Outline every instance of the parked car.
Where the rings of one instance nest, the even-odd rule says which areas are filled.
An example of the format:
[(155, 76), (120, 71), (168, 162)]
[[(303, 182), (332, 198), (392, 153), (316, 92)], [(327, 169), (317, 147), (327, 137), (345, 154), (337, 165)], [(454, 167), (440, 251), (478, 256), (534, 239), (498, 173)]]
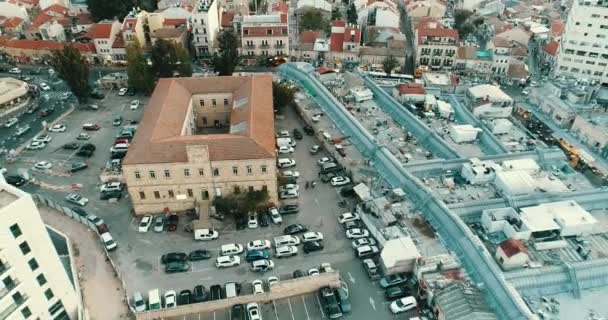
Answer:
[(134, 100), (132, 101), (131, 101), (130, 105), (130, 109), (133, 110), (139, 109), (138, 108), (140, 104), (140, 101), (138, 100)]
[(257, 279), (252, 282), (253, 292), (254, 295), (264, 293), (263, 282), (262, 280)]
[(295, 278), (300, 278), (305, 276), (305, 273), (301, 270), (298, 269), (296, 270), (292, 273), (292, 278), (297, 279)]
[(175, 273), (186, 272), (190, 270), (190, 266), (188, 263), (184, 262), (172, 262), (165, 265), (165, 272), (168, 273)]
[(212, 255), (210, 251), (203, 249), (198, 249), (200, 250), (195, 250), (190, 252), (189, 255), (189, 260), (192, 261), (206, 260), (211, 258)]
[(273, 223), (276, 224), (282, 224), (282, 218), (280, 214), (278, 209), (276, 207), (272, 207), (268, 209), (268, 212)]
[(13, 68), (9, 70), (9, 73), (14, 74), (21, 74), (21, 72), (22, 72), (20, 68)]
[(80, 148), (76, 153), (77, 156), (86, 157), (86, 158), (91, 157), (94, 153), (94, 151)]
[(258, 303), (253, 302), (247, 304), (247, 312), (249, 319), (250, 320), (262, 320), (262, 315), (261, 317), (260, 309)]
[(16, 124), (19, 121), (18, 118), (14, 117), (9, 119), (4, 123), (4, 127), (6, 128), (9, 128)]
[(293, 256), (297, 254), (298, 250), (299, 249), (295, 246), (288, 245), (286, 246), (280, 246), (275, 248), (275, 257), (280, 258)]
[(338, 177), (335, 177), (330, 180), (330, 184), (333, 186), (342, 186), (350, 183), (351, 182), (350, 178), (341, 176), (336, 176)]
[(172, 253), (163, 254), (161, 257), (161, 263), (164, 264), (174, 262), (183, 262), (187, 261), (188, 257), (185, 253), (181, 252), (170, 252)]
[(155, 217), (154, 218), (154, 226), (153, 228), (155, 232), (162, 232), (164, 229), (164, 220), (165, 220), (163, 215), (159, 215)]
[(86, 150), (95, 151), (96, 149), (95, 145), (94, 145), (90, 143), (84, 143), (86, 144), (82, 145), (81, 149)]
[(178, 296), (178, 305), (187, 305), (192, 303), (192, 294), (191, 290), (186, 289), (181, 291), (180, 292)]
[(69, 171), (73, 173), (79, 171), (86, 169), (89, 166), (85, 163), (81, 162), (76, 162), (78, 163), (72, 163), (70, 166), (70, 167)]
[(146, 215), (141, 219), (138, 230), (141, 234), (142, 233), (148, 232), (152, 223), (152, 216), (148, 215)]
[(179, 222), (179, 218), (177, 214), (175, 213), (171, 213), (167, 219), (167, 231), (171, 231), (172, 232), (176, 230)]
[(68, 150), (76, 150), (80, 148), (80, 145), (77, 143), (68, 143), (63, 145), (62, 148)]
[(279, 208), (279, 213), (282, 215), (293, 214), (297, 214), (299, 211), (299, 206), (296, 204), (286, 204), (288, 205), (284, 205)]
[(173, 290), (168, 290), (164, 295), (165, 304), (165, 308), (173, 308), (177, 307), (177, 293)]
[(295, 139), (300, 140), (304, 137), (303, 136), (301, 132), (296, 128), (292, 130), (292, 132)]
[(210, 295), (210, 299), (211, 301), (218, 300), (225, 298), (225, 295), (221, 285), (216, 284), (211, 286), (209, 291)]
[(46, 161), (39, 161), (41, 162), (37, 162), (34, 166), (35, 169), (42, 170), (47, 170), (51, 168), (52, 168), (53, 165), (50, 162)]
[(269, 277), (267, 281), (268, 281), (269, 288), (270, 287), (271, 287), (275, 285), (279, 282), (279, 278), (275, 276), (270, 276), (272, 277)]
[(91, 136), (89, 134), (85, 133), (80, 133), (77, 137), (76, 139), (79, 140), (90, 140), (91, 138)]
[(338, 220), (340, 224), (344, 224), (346, 222), (351, 221), (360, 220), (360, 218), (359, 214), (355, 213), (348, 212), (341, 214), (338, 218)]
[(310, 154), (315, 155), (319, 153), (321, 149), (322, 148), (318, 145), (316, 145), (312, 146), (309, 150)]
[(291, 199), (298, 198), (299, 194), (298, 195), (298, 191), (294, 190), (286, 190), (288, 191), (284, 191), (280, 192), (279, 197), (279, 198), (283, 200), (286, 199)]
[(89, 200), (86, 198), (74, 193), (73, 193), (66, 195), (66, 201), (70, 203), (82, 206), (86, 206), (88, 204)]
[(303, 246), (303, 251), (306, 253), (323, 250), (324, 246), (319, 242), (315, 241), (310, 241), (312, 242), (305, 242)]
[(357, 228), (364, 228), (364, 224), (360, 221), (362, 220), (353, 220), (351, 221), (347, 221), (341, 225), (344, 227), (345, 231), (346, 230)]
[(248, 216), (248, 228), (253, 229), (257, 228), (258, 227), (258, 223), (257, 216), (254, 212), (250, 212)]
[(44, 142), (36, 141), (32, 141), (26, 148), (26, 149), (31, 150), (38, 150), (42, 149), (46, 147), (46, 143)]
[(281, 175), (282, 178), (298, 178), (300, 175), (301, 174), (297, 171), (287, 170), (282, 172)]
[(392, 302), (390, 305), (390, 309), (393, 314), (396, 314), (408, 311), (416, 307), (417, 307), (417, 302), (415, 298), (411, 296), (401, 298)]
[(293, 225), (288, 225), (284, 230), (284, 234), (288, 235), (292, 235), (300, 233), (303, 233), (308, 231), (308, 229), (305, 225), (301, 224), (291, 224)]
[(257, 260), (268, 259), (270, 258), (268, 251), (264, 250), (251, 250), (253, 251), (248, 251), (245, 258), (247, 262), (252, 262)]
[(314, 129), (310, 126), (305, 126), (304, 125), (303, 130), (306, 134), (310, 136), (314, 135)]
[(352, 240), (352, 245), (353, 249), (355, 249), (359, 247), (367, 245), (372, 246), (377, 244), (376, 240), (372, 238), (360, 238), (353, 241)]
[(256, 250), (260, 250), (269, 249), (271, 246), (271, 242), (268, 240), (256, 240), (249, 242), (247, 245), (247, 250), (249, 251)]
[(279, 188), (279, 192), (289, 191), (293, 191), (291, 190), (298, 192), (299, 190), (299, 186), (296, 184), (287, 184), (285, 185), (284, 185)]
[(408, 296), (412, 293), (405, 287), (403, 286), (393, 286), (388, 288), (385, 291), (385, 295), (386, 299), (391, 300)]
[(262, 211), (257, 214), (258, 219), (258, 222), (260, 227), (268, 227), (270, 224), (271, 218), (268, 212), (266, 211)]
[(45, 108), (47, 109), (43, 109), (39, 114), (41, 117), (45, 117), (51, 114), (55, 111), (53, 108)]
[(147, 310), (147, 306), (141, 293), (139, 292), (135, 292), (133, 296), (133, 305), (136, 313), (137, 312), (142, 312)]
[(100, 191), (103, 192), (118, 191), (122, 191), (124, 187), (124, 185), (120, 182), (109, 182), (104, 184), (100, 187)]
[(86, 123), (82, 125), (83, 130), (90, 131), (96, 131), (100, 129), (101, 128), (98, 124)]
[(320, 275), (320, 273), (318, 269), (316, 268), (312, 268), (307, 271), (308, 276), (316, 276)]
[(50, 128), (49, 131), (50, 132), (58, 133), (61, 132), (65, 132), (67, 128), (66, 127), (65, 125), (60, 124), (56, 124)]
[(43, 82), (41, 83), (40, 83), (39, 87), (40, 85), (40, 87), (43, 91), (47, 91), (51, 90), (51, 87), (47, 84)]
[(124, 96), (127, 93), (128, 89), (129, 88), (121, 88), (118, 92), (119, 97), (120, 96)]
[(194, 239), (196, 240), (200, 240), (205, 241), (217, 239), (219, 236), (219, 232), (213, 229), (198, 229), (194, 230)]
[(193, 290), (193, 295), (192, 299), (194, 303), (203, 302), (208, 300), (209, 298), (208, 293), (203, 285), (196, 285)]
[(18, 187), (24, 185), (27, 181), (23, 178), (19, 176), (12, 175), (10, 176), (5, 176), (5, 179), (8, 184)]
[(277, 148), (277, 153), (280, 154), (285, 154), (292, 153), (296, 150), (293, 147), (289, 146), (279, 146), (278, 150)]
[(251, 263), (251, 270), (255, 272), (265, 272), (273, 269), (274, 267), (274, 263), (272, 260), (264, 259), (259, 259), (261, 260), (256, 260)]
[(123, 120), (122, 117), (118, 116), (120, 117), (115, 118), (112, 123), (113, 126), (119, 126), (121, 125)]
[(322, 241), (323, 239), (323, 234), (319, 232), (306, 232), (301, 236), (302, 242), (303, 242)]
[(393, 286), (404, 284), (407, 280), (407, 278), (402, 274), (393, 274), (395, 275), (390, 275), (385, 277), (381, 279), (379, 283), (381, 288), (385, 289), (386, 288)]
[(231, 317), (231, 320), (246, 320), (247, 314), (245, 310), (245, 308), (243, 304), (237, 304), (232, 306), (230, 313)]
[(117, 244), (116, 243), (109, 232), (105, 232), (101, 234), (100, 233), (100, 238), (104, 245), (106, 249), (106, 250), (111, 251), (115, 250), (117, 248)]
[(238, 256), (221, 256), (216, 258), (216, 267), (218, 268), (222, 268), (241, 265), (240, 264), (240, 257)]
[(332, 157), (321, 157), (317, 162), (318, 165), (321, 166), (326, 163), (334, 163), (335, 161), (336, 160)]
[(122, 196), (122, 192), (120, 191), (107, 191), (109, 192), (104, 192), (100, 193), (100, 200), (106, 200), (113, 199), (120, 200)]
[(355, 228), (351, 228), (353, 229), (348, 229), (346, 232), (346, 237), (350, 239), (355, 239), (367, 237), (369, 236), (369, 231), (365, 229)]

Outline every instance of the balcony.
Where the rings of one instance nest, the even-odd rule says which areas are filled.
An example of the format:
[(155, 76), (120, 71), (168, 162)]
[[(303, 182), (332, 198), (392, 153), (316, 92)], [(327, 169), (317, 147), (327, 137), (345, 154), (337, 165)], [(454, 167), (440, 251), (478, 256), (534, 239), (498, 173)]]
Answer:
[(255, 44), (245, 44), (244, 48), (245, 47), (247, 49), (254, 49), (256, 47)]
[(20, 283), (18, 280), (14, 280), (13, 282), (8, 285), (4, 288), (0, 290), (0, 300), (3, 298), (12, 291), (12, 289), (16, 288), (19, 284)]
[(260, 46), (260, 48), (269, 48), (270, 47), (268, 43), (262, 43)]
[(0, 276), (4, 275), (4, 273), (8, 271), (11, 267), (10, 265), (6, 263), (2, 263), (1, 265), (0, 263)]
[(285, 44), (283, 43), (276, 43), (274, 47), (277, 48), (284, 48), (285, 46)]
[(27, 296), (22, 296), (22, 298), (18, 301), (12, 304), (7, 308), (1, 312), (0, 313), (0, 320), (4, 320), (10, 317), (14, 311), (18, 309), (26, 300), (27, 302)]

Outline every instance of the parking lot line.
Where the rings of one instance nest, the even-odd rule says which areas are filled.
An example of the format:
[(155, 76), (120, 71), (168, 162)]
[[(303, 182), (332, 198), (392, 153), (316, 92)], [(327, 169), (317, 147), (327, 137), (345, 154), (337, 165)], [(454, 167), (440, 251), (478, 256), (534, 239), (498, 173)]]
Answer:
[(273, 305), (273, 308), (275, 315), (276, 320), (280, 320), (278, 316), (278, 314), (276, 304), (274, 300), (272, 301)]
[(295, 318), (292, 307), (290, 300), (290, 298), (287, 299), (288, 303), (292, 318), (292, 320), (295, 320)]
[(325, 317), (325, 315), (321, 304), (319, 298), (317, 294), (315, 294), (316, 299), (318, 304), (319, 309), (323, 318)]
[(301, 296), (302, 302), (304, 306), (305, 312), (308, 320), (310, 320), (310, 317), (308, 312), (307, 307), (305, 300), (303, 296)]

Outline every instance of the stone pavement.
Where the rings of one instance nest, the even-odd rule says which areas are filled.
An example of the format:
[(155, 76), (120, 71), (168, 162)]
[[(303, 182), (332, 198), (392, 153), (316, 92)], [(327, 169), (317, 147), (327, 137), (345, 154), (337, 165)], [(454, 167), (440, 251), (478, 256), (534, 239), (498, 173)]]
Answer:
[(85, 307), (88, 312), (90, 320), (116, 319), (131, 319), (130, 313), (124, 299), (124, 294), (119, 279), (115, 276), (112, 268), (106, 257), (96, 233), (92, 231), (82, 224), (50, 208), (40, 206), (39, 211), (44, 222), (68, 236), (71, 242), (82, 293)]

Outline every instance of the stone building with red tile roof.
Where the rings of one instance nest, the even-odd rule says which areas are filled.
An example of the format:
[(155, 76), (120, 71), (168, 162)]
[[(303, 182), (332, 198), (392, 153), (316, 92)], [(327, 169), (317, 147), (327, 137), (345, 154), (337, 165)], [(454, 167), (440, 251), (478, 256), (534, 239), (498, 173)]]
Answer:
[(15, 36), (21, 33), (22, 33), (24, 25), (25, 25), (25, 20), (19, 17), (12, 17), (10, 18), (0, 18), (0, 31), (4, 34)]
[(512, 239), (508, 239), (498, 244), (495, 256), (496, 260), (503, 270), (509, 270), (524, 267), (529, 260), (528, 251), (527, 249), (520, 240)]
[(445, 28), (438, 22), (432, 19), (424, 19), (416, 25), (415, 34), (416, 66), (427, 66), (434, 70), (448, 70), (452, 69), (455, 63), (456, 55), (459, 44), (459, 35), (457, 30)]
[[(0, 42), (3, 52), (4, 52), (13, 59), (21, 63), (42, 63), (46, 57), (56, 50), (62, 50), (64, 46), (63, 42), (50, 41), (46, 40), (11, 39)], [(96, 55), (94, 45), (90, 44), (76, 43), (71, 44), (79, 50), (84, 57), (89, 61), (93, 61)]]
[(272, 77), (266, 75), (250, 77), (166, 78), (160, 79), (152, 95), (129, 150), (123, 162), (123, 171), (131, 201), (137, 215), (162, 212), (167, 208), (171, 211), (180, 211), (199, 206), (207, 206), (217, 196), (255, 190), (267, 190), (272, 203), (277, 201), (277, 177), (273, 104), (272, 95)]

